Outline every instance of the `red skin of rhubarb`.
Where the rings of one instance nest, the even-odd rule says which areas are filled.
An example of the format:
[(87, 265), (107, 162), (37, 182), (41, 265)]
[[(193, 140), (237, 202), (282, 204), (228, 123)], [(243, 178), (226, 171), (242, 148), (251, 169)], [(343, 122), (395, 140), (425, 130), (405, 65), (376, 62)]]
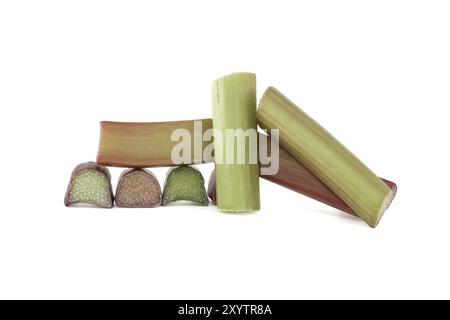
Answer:
[[(356, 216), (356, 213), (346, 204), (332, 191), (305, 167), (280, 146), (279, 151), (279, 170), (277, 174), (273, 175), (261, 175), (261, 177), (265, 179), (285, 187), (316, 200), (331, 206), (342, 211)], [(384, 183), (390, 187), (394, 194), (397, 192), (397, 187), (394, 182), (381, 178)], [(258, 139), (267, 139), (267, 146), (270, 152), (270, 137), (264, 134), (260, 134)], [(265, 154), (267, 154), (267, 150), (260, 150)]]
[[(200, 122), (202, 126), (202, 135), (207, 130), (212, 128), (212, 119), (199, 119), (192, 120), (161, 122), (120, 122), (102, 121), (100, 124), (100, 140), (97, 158), (97, 163), (104, 166), (136, 168), (177, 166), (181, 163), (173, 163), (171, 156), (171, 149), (179, 143), (171, 140), (171, 130), (180, 129), (184, 129), (193, 134), (195, 126), (195, 121)], [(204, 163), (213, 161), (213, 158), (196, 158), (192, 147), (191, 153), (192, 153), (190, 162), (182, 163), (187, 165)], [(202, 141), (202, 147), (205, 148), (209, 143), (206, 141)], [(159, 152), (153, 152), (156, 148)]]
[[(280, 146), (279, 149), (279, 170), (277, 174), (273, 175), (259, 175), (263, 178), (299, 193), (352, 215), (357, 216), (355, 212), (346, 204), (332, 191), (299, 162)], [(208, 187), (208, 195), (215, 204), (215, 175), (213, 170)], [(381, 178), (384, 183), (390, 187), (394, 194), (397, 192), (397, 187), (394, 182)], [(271, 145), (269, 136), (259, 133), (259, 139), (267, 139), (266, 147), (270, 150)], [(264, 154), (270, 154), (266, 148), (260, 151)], [(261, 143), (259, 148), (262, 148)], [(266, 166), (261, 164), (261, 167)]]

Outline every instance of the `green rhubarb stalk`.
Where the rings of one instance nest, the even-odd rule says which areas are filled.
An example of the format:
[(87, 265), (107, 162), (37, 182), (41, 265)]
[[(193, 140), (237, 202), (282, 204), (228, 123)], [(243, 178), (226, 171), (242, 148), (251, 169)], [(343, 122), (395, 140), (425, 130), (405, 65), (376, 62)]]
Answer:
[(216, 193), (218, 210), (225, 212), (248, 212), (260, 210), (259, 175), (259, 164), (251, 161), (251, 152), (257, 150), (256, 142), (252, 145), (252, 140), (248, 136), (242, 142), (244, 159), (238, 159), (239, 150), (236, 146), (230, 151), (229, 145), (237, 144), (237, 138), (227, 135), (227, 129), (240, 129), (245, 132), (254, 130), (255, 134), (257, 126), (256, 119), (256, 75), (249, 73), (235, 73), (216, 80), (212, 86), (213, 125), (216, 168)]
[(334, 192), (361, 218), (371, 227), (375, 227), (392, 200), (395, 193), (379, 178), (353, 154), (315, 121), (278, 91), (277, 89), (270, 87), (265, 92), (260, 102), (257, 114), (258, 124), (265, 129), (279, 129), (280, 145), (306, 167)]

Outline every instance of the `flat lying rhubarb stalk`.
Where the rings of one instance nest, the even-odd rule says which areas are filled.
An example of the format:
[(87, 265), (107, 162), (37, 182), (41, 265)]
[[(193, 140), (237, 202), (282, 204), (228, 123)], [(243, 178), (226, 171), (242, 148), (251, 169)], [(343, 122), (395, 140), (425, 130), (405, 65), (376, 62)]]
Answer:
[[(201, 119), (197, 120), (165, 122), (132, 123), (126, 122), (113, 122), (105, 121), (101, 122), (101, 128), (99, 148), (97, 156), (97, 162), (102, 165), (121, 167), (130, 167), (137, 168), (148, 167), (171, 166), (183, 164), (194, 164), (206, 162), (212, 162), (213, 158), (203, 158), (203, 152), (197, 153), (195, 148), (199, 149), (203, 151), (207, 145), (212, 142), (203, 141), (203, 132), (212, 127), (212, 123), (211, 119)], [(178, 129), (185, 130), (192, 138), (189, 153), (187, 156), (187, 160), (182, 163), (174, 163), (172, 159), (172, 152), (175, 146), (179, 144), (179, 141), (172, 141), (172, 133)], [(198, 129), (197, 139), (194, 139), (194, 132)], [(198, 142), (200, 146), (196, 146)]]
[[(259, 175), (259, 165), (257, 160), (257, 145), (252, 146), (250, 137), (242, 141), (243, 149), (232, 148), (234, 154), (230, 155), (229, 145), (235, 143), (235, 137), (227, 135), (227, 130), (239, 130), (250, 133), (253, 129), (257, 141), (256, 131), (257, 127), (256, 118), (256, 75), (249, 73), (235, 73), (216, 80), (212, 86), (213, 122), (213, 127), (221, 136), (220, 143), (215, 131), (214, 144), (216, 168), (216, 179), (217, 205), (219, 210), (225, 212), (248, 212), (260, 210)], [(255, 163), (251, 163), (251, 153), (254, 146), (256, 157)], [(243, 157), (239, 158), (238, 152), (243, 152)], [(218, 155), (222, 156), (218, 162)]]
[(284, 148), (343, 200), (351, 209), (371, 227), (375, 227), (394, 197), (395, 193), (355, 156), (329, 133), (292, 102), (274, 88), (270, 87), (265, 92), (260, 102), (257, 115), (259, 125), (265, 129), (279, 129), (280, 145)]
[(167, 176), (164, 188), (163, 199), (163, 206), (175, 201), (187, 201), (199, 204), (200, 205), (208, 205), (209, 203), (204, 184), (205, 182), (201, 172), (196, 168), (188, 166), (182, 166), (170, 169)]
[(128, 169), (122, 173), (117, 186), (115, 200), (118, 207), (137, 208), (150, 208), (160, 206), (162, 194), (160, 185), (157, 179), (150, 171), (143, 169)]
[(65, 199), (65, 206), (71, 206), (75, 204), (87, 204), (99, 207), (108, 208), (113, 208), (114, 198), (111, 183), (111, 176), (109, 171), (107, 168), (100, 166), (94, 162), (87, 162), (79, 165), (73, 170), (66, 194)]

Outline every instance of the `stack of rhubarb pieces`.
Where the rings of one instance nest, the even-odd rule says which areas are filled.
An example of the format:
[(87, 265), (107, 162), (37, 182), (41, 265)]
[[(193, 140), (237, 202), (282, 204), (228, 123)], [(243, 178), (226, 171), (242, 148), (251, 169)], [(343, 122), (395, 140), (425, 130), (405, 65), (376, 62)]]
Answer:
[[(275, 88), (269, 87), (263, 95), (257, 108), (256, 95), (256, 75), (249, 73), (235, 73), (216, 80), (212, 86), (212, 119), (189, 120), (185, 121), (135, 123), (123, 122), (101, 122), (100, 144), (96, 163), (91, 162), (80, 165), (73, 171), (65, 199), (66, 206), (82, 203), (110, 209), (115, 201), (117, 206), (134, 208), (167, 205), (174, 201), (188, 201), (203, 205), (209, 204), (201, 172), (190, 165), (215, 162), (215, 169), (211, 175), (207, 194), (220, 211), (237, 213), (256, 211), (260, 209), (259, 177), (263, 178), (346, 212), (359, 217), (371, 227), (376, 227), (398, 190), (395, 183), (378, 177), (352, 153), (321, 126)], [(169, 172), (162, 192), (156, 177), (144, 167), (173, 167)], [(132, 168), (123, 172), (113, 196), (109, 170), (103, 166)]]

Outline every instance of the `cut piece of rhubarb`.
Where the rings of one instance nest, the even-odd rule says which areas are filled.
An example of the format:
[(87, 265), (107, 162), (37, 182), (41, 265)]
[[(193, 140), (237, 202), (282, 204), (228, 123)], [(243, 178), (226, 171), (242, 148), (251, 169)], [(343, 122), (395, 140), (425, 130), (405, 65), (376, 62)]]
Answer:
[[(105, 121), (101, 122), (100, 142), (97, 157), (97, 162), (103, 165), (119, 167), (141, 168), (146, 167), (173, 166), (184, 164), (195, 164), (213, 161), (212, 157), (204, 156), (203, 151), (210, 142), (203, 140), (203, 133), (212, 127), (212, 119), (200, 119), (198, 120), (163, 122), (132, 123), (128, 122), (113, 122)], [(180, 163), (174, 163), (172, 157), (172, 153), (182, 142), (186, 143), (187, 148), (181, 152), (184, 160)], [(172, 136), (177, 129), (180, 134)]]
[(260, 102), (257, 114), (258, 122), (261, 127), (268, 130), (279, 129), (280, 145), (283, 147), (335, 193), (362, 219), (371, 227), (376, 227), (385, 211), (390, 204), (395, 193), (352, 153), (329, 133), (292, 102), (274, 88), (270, 87), (265, 92)]
[(111, 182), (111, 176), (108, 169), (99, 165), (94, 162), (87, 162), (79, 165), (73, 170), (66, 194), (65, 199), (65, 205), (70, 206), (76, 204), (87, 204), (99, 207), (108, 208), (112, 208), (113, 206), (114, 199)]
[[(262, 178), (304, 195), (342, 211), (353, 215), (357, 214), (331, 190), (285, 150), (279, 146), (279, 169), (277, 173), (273, 175), (260, 175)], [(216, 203), (215, 184), (215, 171), (213, 170), (211, 174), (208, 186), (208, 196), (214, 204)], [(271, 147), (270, 136), (260, 133), (259, 140), (266, 139), (266, 144), (260, 144), (260, 152), (267, 155), (271, 154), (270, 145)], [(397, 189), (395, 182), (380, 178), (392, 191), (395, 195)], [(268, 166), (270, 164), (260, 164), (261, 168)]]
[(200, 205), (208, 205), (209, 203), (204, 184), (205, 182), (201, 172), (196, 168), (188, 166), (180, 166), (180, 167), (169, 169), (164, 187), (162, 204), (165, 205), (175, 201), (188, 201), (196, 203)]
[[(260, 210), (259, 167), (257, 156), (256, 89), (256, 75), (249, 73), (235, 73), (219, 79), (212, 84), (213, 121), (216, 170), (216, 180), (217, 206), (220, 211), (227, 212), (248, 212)], [(249, 133), (243, 138), (235, 137), (236, 133)], [(237, 141), (240, 139), (241, 149)], [(253, 164), (251, 158), (255, 159)]]
[[(261, 175), (261, 177), (265, 179), (321, 202), (347, 213), (354, 215), (356, 215), (354, 211), (331, 190), (305, 167), (285, 150), (281, 147), (279, 147), (279, 169), (277, 173), (273, 175)], [(265, 144), (260, 144), (260, 153), (269, 155), (271, 154), (270, 145), (271, 147), (270, 136), (260, 133), (259, 140), (266, 139), (267, 143)], [(380, 178), (392, 191), (395, 194), (397, 190), (397, 186), (394, 182)], [(208, 193), (211, 197), (215, 196), (212, 186), (209, 186)], [(259, 164), (262, 168), (269, 165)], [(211, 185), (213, 182), (209, 181)]]
[(150, 171), (143, 169), (128, 169), (122, 173), (117, 186), (115, 200), (117, 206), (129, 208), (150, 208), (160, 206), (162, 194), (160, 185), (157, 179)]

